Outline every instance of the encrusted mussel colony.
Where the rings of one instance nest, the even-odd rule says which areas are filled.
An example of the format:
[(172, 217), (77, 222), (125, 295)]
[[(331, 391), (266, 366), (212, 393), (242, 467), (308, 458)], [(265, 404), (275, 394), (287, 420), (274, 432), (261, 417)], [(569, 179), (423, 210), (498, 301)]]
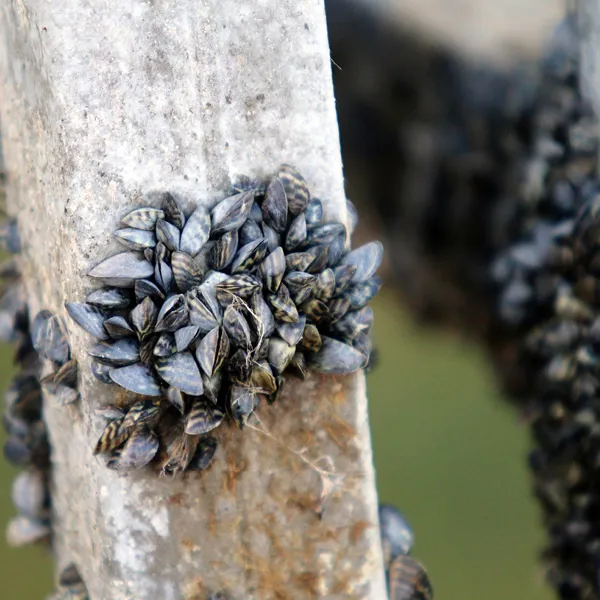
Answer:
[(382, 504), (379, 507), (379, 515), (381, 538), (388, 590), (389, 600), (433, 600), (433, 588), (426, 571), (422, 565), (410, 555), (414, 542), (414, 533), (402, 514), (394, 506)]
[(513, 350), (495, 354), (513, 398), (531, 424), (535, 448), (530, 455), (535, 493), (543, 508), (549, 543), (544, 552), (549, 581), (556, 589), (560, 598), (594, 600), (600, 598), (600, 529), (597, 524), (600, 513), (600, 482), (598, 475), (600, 452), (600, 362), (600, 182), (597, 177), (599, 124), (579, 92), (577, 53), (563, 45), (550, 52), (544, 63), (542, 83), (532, 125), (532, 151), (525, 163), (526, 177), (518, 195), (520, 208), (519, 230), (513, 241), (494, 261), (491, 270), (497, 302), (495, 316), (509, 342), (503, 346)]
[(92, 374), (105, 384), (115, 384), (137, 398), (127, 407), (109, 406), (101, 410), (108, 422), (95, 450), (108, 456), (107, 466), (117, 469), (141, 468), (158, 455), (164, 458), (161, 471), (168, 474), (208, 467), (218, 445), (210, 432), (228, 420), (243, 428), (262, 399), (274, 403), (288, 373), (304, 378), (309, 368), (326, 374), (347, 374), (367, 366), (371, 350), (369, 331), (374, 317), (368, 302), (382, 285), (375, 273), (382, 259), (382, 245), (374, 241), (350, 252), (347, 227), (344, 223), (324, 221), (323, 203), (311, 195), (306, 180), (290, 165), (282, 165), (275, 176), (266, 181), (244, 179), (210, 210), (198, 205), (189, 211), (170, 193), (162, 194), (160, 206), (142, 206), (124, 215), (114, 237), (127, 249), (99, 263), (87, 275), (105, 286), (90, 292), (83, 302), (66, 302), (66, 310), (72, 319), (97, 339), (90, 349)]

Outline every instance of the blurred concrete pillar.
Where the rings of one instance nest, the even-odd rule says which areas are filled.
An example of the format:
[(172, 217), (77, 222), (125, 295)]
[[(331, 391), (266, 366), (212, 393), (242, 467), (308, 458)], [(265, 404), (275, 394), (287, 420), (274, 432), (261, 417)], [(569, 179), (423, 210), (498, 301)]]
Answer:
[(555, 25), (563, 17), (565, 0), (358, 0), (363, 4), (381, 11), (402, 28), (412, 31), (419, 31), (429, 39), (438, 41), (456, 50), (493, 63), (505, 63), (537, 56)]

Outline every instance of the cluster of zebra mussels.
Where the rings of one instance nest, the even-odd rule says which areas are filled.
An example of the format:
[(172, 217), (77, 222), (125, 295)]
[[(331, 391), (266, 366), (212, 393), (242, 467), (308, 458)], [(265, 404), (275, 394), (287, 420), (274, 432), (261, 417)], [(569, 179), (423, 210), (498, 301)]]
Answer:
[(382, 259), (382, 245), (376, 241), (349, 252), (346, 225), (335, 222), (323, 222), (323, 205), (319, 199), (312, 198), (306, 181), (294, 168), (282, 164), (276, 176), (266, 182), (244, 181), (209, 211), (200, 205), (186, 215), (181, 204), (169, 192), (163, 195), (161, 208), (141, 207), (122, 217), (123, 228), (113, 234), (128, 250), (102, 261), (88, 275), (106, 286), (91, 292), (83, 303), (68, 302), (65, 307), (72, 318), (99, 341), (90, 349), (93, 374), (103, 383), (112, 383), (142, 397), (126, 410), (110, 406), (102, 412), (110, 420), (95, 449), (109, 455), (108, 465), (114, 469), (139, 468), (151, 461), (161, 447), (166, 453), (162, 471), (170, 474), (190, 468), (206, 468), (215, 452), (217, 442), (208, 434), (229, 418), (242, 428), (263, 397), (273, 403), (289, 371), (303, 378), (309, 368), (328, 374), (346, 374), (366, 367), (371, 350), (369, 332), (374, 316), (367, 304), (381, 286), (375, 273)]
[(382, 546), (389, 596), (389, 600), (433, 600), (433, 589), (428, 575), (423, 566), (410, 555), (414, 542), (414, 535), (409, 525), (401, 513), (393, 506), (382, 504), (379, 508), (379, 516)]
[[(14, 255), (0, 265), (1, 275), (5, 283), (3, 293), (0, 299), (0, 340), (14, 344), (16, 348), (14, 359), (20, 370), (13, 378), (5, 394), (3, 422), (7, 437), (4, 447), (4, 456), (11, 464), (24, 468), (12, 483), (12, 499), (18, 515), (9, 522), (7, 530), (7, 540), (10, 545), (20, 546), (48, 539), (50, 535), (49, 447), (45, 425), (42, 419), (42, 394), (39, 376), (39, 357), (33, 346), (30, 334), (28, 311), (20, 278), (20, 271)], [(20, 252), (20, 243), (15, 221), (10, 220), (3, 225), (0, 235), (4, 249), (13, 254)]]
[(562, 599), (595, 600), (600, 599), (600, 530), (597, 525), (600, 512), (600, 484), (597, 475), (600, 464), (600, 381), (599, 377), (600, 337), (600, 183), (597, 179), (598, 123), (578, 92), (577, 61), (571, 53), (557, 52), (549, 56), (545, 66), (545, 77), (535, 113), (533, 150), (526, 163), (525, 177), (519, 196), (522, 209), (520, 235), (495, 261), (492, 271), (497, 288), (497, 318), (511, 334), (517, 348), (503, 357), (502, 372), (512, 380), (508, 387), (519, 394), (515, 397), (530, 421), (536, 446), (530, 456), (535, 492), (541, 503), (550, 540), (544, 554), (548, 567), (548, 577)]

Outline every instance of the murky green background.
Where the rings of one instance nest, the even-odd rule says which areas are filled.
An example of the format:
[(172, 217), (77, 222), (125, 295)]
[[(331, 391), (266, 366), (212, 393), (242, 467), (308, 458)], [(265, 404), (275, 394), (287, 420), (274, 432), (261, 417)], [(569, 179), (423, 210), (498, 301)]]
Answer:
[[(401, 507), (416, 530), (417, 540), (414, 554), (426, 563), (434, 582), (437, 600), (542, 600), (552, 597), (544, 588), (542, 572), (535, 560), (543, 539), (536, 507), (530, 496), (528, 476), (524, 462), (528, 445), (526, 429), (517, 423), (513, 413), (494, 392), (493, 381), (484, 357), (477, 348), (455, 338), (419, 329), (408, 321), (392, 296), (384, 294), (375, 304), (376, 315), (375, 336), (380, 352), (380, 365), (369, 377), (370, 413), (381, 499)], [(0, 599), (5, 600), (40, 600), (52, 590), (52, 564), (45, 551), (38, 548), (16, 550), (7, 548), (2, 537), (0, 544)], [(3, 528), (13, 512), (10, 502), (10, 481), (17, 471), (2, 461), (0, 465), (0, 524)], [(3, 348), (1, 366), (3, 387), (12, 372), (9, 351)]]

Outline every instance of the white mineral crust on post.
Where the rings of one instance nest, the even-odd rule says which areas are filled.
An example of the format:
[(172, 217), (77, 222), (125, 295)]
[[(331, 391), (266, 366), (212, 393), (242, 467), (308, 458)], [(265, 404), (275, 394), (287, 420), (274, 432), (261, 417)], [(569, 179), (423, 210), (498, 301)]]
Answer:
[[(84, 274), (119, 247), (111, 236), (123, 214), (140, 205), (148, 192), (167, 188), (199, 203), (211, 204), (238, 174), (264, 175), (286, 161), (296, 166), (325, 204), (327, 216), (344, 218), (345, 201), (323, 0), (180, 0), (108, 2), (101, 0), (6, 0), (0, 4), (0, 112), (8, 181), (8, 209), (17, 217), (24, 247), (22, 259), (32, 312), (45, 307), (65, 316), (64, 300), (82, 300), (93, 284)], [(93, 600), (125, 599), (204, 600), (209, 593), (227, 588), (237, 600), (283, 598), (386, 598), (377, 519), (377, 505), (363, 374), (342, 378), (313, 375), (302, 386), (294, 382), (276, 405), (260, 409), (263, 432), (222, 427), (217, 435), (221, 444), (211, 470), (170, 480), (145, 471), (126, 475), (111, 471), (91, 452), (104, 424), (93, 408), (114, 401), (115, 388), (98, 383), (89, 373), (89, 336), (69, 321), (70, 343), (80, 364), (81, 405), (59, 408), (46, 397), (45, 412), (52, 444), (55, 542), (59, 568), (76, 561)]]

